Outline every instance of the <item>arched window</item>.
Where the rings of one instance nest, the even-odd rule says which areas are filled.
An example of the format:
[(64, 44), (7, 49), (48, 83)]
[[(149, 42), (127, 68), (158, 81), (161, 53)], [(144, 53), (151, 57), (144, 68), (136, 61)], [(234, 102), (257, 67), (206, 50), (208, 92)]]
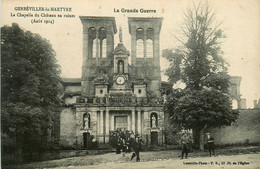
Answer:
[(154, 35), (154, 30), (152, 28), (148, 28), (147, 31), (147, 35), (146, 33), (147, 37), (146, 46), (147, 58), (152, 58), (154, 57), (153, 55), (154, 51), (153, 47), (154, 49), (153, 45)]
[(150, 39), (148, 39), (146, 43), (147, 45), (147, 58), (153, 58), (153, 41)]
[(143, 40), (142, 39), (138, 39), (136, 43), (137, 44), (136, 51), (136, 57), (139, 58), (144, 58), (144, 47)]
[(89, 113), (85, 113), (83, 116), (83, 129), (89, 129), (90, 127), (90, 114)]
[(89, 39), (88, 44), (89, 42), (88, 49), (89, 47), (88, 55), (90, 55), (90, 56), (95, 58), (96, 56), (96, 39), (95, 41), (96, 37), (96, 30), (93, 26), (92, 28), (89, 28), (88, 33), (89, 37), (87, 38)]
[(107, 44), (106, 33), (106, 29), (102, 27), (102, 28), (99, 29), (99, 39), (101, 40), (101, 44), (99, 45), (100, 49), (99, 47), (100, 55), (98, 55), (102, 58), (106, 58), (107, 56), (106, 57), (107, 51)]
[[(96, 40), (95, 38), (93, 41), (93, 46), (92, 50), (93, 48), (92, 53), (93, 51), (92, 56), (94, 58), (96, 58), (96, 53), (97, 49), (96, 45), (100, 46), (100, 40), (98, 39), (98, 43), (96, 43), (97, 38)], [(100, 49), (98, 55), (99, 57), (100, 55)]]
[(136, 40), (137, 38), (136, 45), (136, 57), (139, 58), (144, 58), (144, 40), (143, 42), (144, 36), (144, 30), (142, 28), (138, 28), (136, 31)]
[(151, 112), (150, 119), (150, 124), (151, 128), (157, 128), (158, 126), (158, 117), (157, 113), (153, 112), (152, 114)]
[(107, 42), (106, 38), (102, 40), (102, 48), (101, 53), (102, 51), (102, 56), (100, 57), (105, 58), (107, 57)]

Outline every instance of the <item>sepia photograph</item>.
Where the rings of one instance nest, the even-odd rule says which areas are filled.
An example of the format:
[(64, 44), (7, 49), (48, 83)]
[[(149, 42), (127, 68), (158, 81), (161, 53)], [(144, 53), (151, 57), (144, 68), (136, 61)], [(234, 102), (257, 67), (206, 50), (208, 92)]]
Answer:
[(2, 0), (1, 5), (1, 169), (77, 169), (166, 168), (228, 168), (260, 169), (260, 0), (192, 0), (127, 0), (123, 1), (115, 0), (77, 0), (73, 1), (65, 0), (34, 0)]

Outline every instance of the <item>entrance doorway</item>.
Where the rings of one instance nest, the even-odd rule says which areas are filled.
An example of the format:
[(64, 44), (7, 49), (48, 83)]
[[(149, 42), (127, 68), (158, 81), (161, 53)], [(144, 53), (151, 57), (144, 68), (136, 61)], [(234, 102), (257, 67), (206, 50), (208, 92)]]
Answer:
[(151, 144), (153, 145), (158, 144), (158, 132), (154, 131), (156, 132), (151, 132)]
[(89, 150), (91, 147), (91, 137), (89, 132), (85, 132), (84, 134), (83, 132), (83, 148)]
[(123, 130), (121, 131), (126, 130), (128, 129), (128, 127), (127, 116), (115, 116), (114, 123), (114, 129), (117, 130)]

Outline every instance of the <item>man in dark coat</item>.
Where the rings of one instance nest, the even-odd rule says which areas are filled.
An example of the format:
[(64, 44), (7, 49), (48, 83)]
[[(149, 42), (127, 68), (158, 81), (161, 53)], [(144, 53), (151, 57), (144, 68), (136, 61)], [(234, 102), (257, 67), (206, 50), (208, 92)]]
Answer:
[(182, 160), (185, 153), (185, 158), (187, 159), (189, 149), (190, 143), (191, 145), (191, 140), (187, 135), (187, 133), (184, 133), (181, 139), (182, 151), (181, 158)]
[(211, 156), (212, 151), (214, 156), (215, 156), (215, 150), (214, 139), (211, 135), (210, 137), (210, 133), (207, 133), (207, 146), (210, 154), (210, 158)]
[(133, 153), (130, 162), (136, 155), (136, 162), (139, 162), (140, 161), (140, 157), (139, 154), (140, 156), (140, 151), (142, 148), (142, 141), (140, 137), (141, 136), (138, 136), (135, 141), (135, 142), (132, 143), (132, 147), (134, 151)]
[(133, 147), (135, 140), (135, 136), (132, 132), (132, 134), (130, 134), (128, 142), (129, 148), (129, 152), (132, 152), (130, 151), (134, 148)]
[(122, 138), (118, 137), (116, 148), (116, 154), (120, 154), (121, 152), (121, 150), (123, 145)]

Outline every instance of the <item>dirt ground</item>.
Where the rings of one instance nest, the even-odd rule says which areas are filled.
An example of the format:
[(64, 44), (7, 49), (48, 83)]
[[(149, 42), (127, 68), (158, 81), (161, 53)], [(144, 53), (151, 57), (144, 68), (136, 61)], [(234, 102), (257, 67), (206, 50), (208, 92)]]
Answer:
[[(103, 169), (101, 168), (192, 168), (199, 168), (203, 167), (210, 168), (217, 166), (221, 168), (231, 168), (242, 167), (249, 168), (247, 167), (255, 168), (260, 167), (260, 164), (256, 162), (260, 160), (260, 146), (245, 146), (241, 147), (233, 147), (221, 149), (216, 149), (216, 157), (208, 157), (209, 153), (206, 151), (201, 151), (195, 150), (191, 153), (189, 153), (189, 158), (184, 160), (180, 160), (181, 150), (154, 151), (140, 153), (141, 162), (130, 161), (131, 153), (127, 153), (124, 157), (123, 154), (110, 153), (99, 155), (90, 155), (52, 160), (40, 162), (35, 162), (27, 164), (19, 165), (20, 166), (14, 165), (2, 166), (3, 169), (33, 169), (54, 168), (61, 169), (70, 168), (74, 169), (93, 168)], [(184, 162), (197, 162), (198, 164), (193, 163), (189, 164)], [(237, 164), (240, 161), (246, 163)], [(207, 164), (198, 162), (204, 162), (207, 161)], [(249, 163), (250, 164), (243, 165), (241, 164)], [(223, 164), (220, 162), (226, 162)], [(214, 165), (211, 163), (213, 161)], [(221, 165), (217, 165), (220, 163)]]
[[(168, 169), (172, 168), (179, 169), (185, 168), (194, 169), (214, 168), (229, 169), (235, 168), (233, 169), (255, 169), (260, 168), (260, 154), (249, 154), (247, 155), (238, 155), (226, 156), (206, 157), (202, 157), (183, 159), (184, 160), (178, 159), (160, 160), (156, 161), (142, 162), (137, 162), (117, 163), (113, 162), (90, 166), (70, 166), (66, 167), (54, 168), (52, 169), (86, 169), (84, 168), (93, 169), (123, 169), (121, 168), (128, 169), (141, 169), (164, 168)], [(126, 155), (125, 159), (126, 158), (130, 159), (130, 155)]]

